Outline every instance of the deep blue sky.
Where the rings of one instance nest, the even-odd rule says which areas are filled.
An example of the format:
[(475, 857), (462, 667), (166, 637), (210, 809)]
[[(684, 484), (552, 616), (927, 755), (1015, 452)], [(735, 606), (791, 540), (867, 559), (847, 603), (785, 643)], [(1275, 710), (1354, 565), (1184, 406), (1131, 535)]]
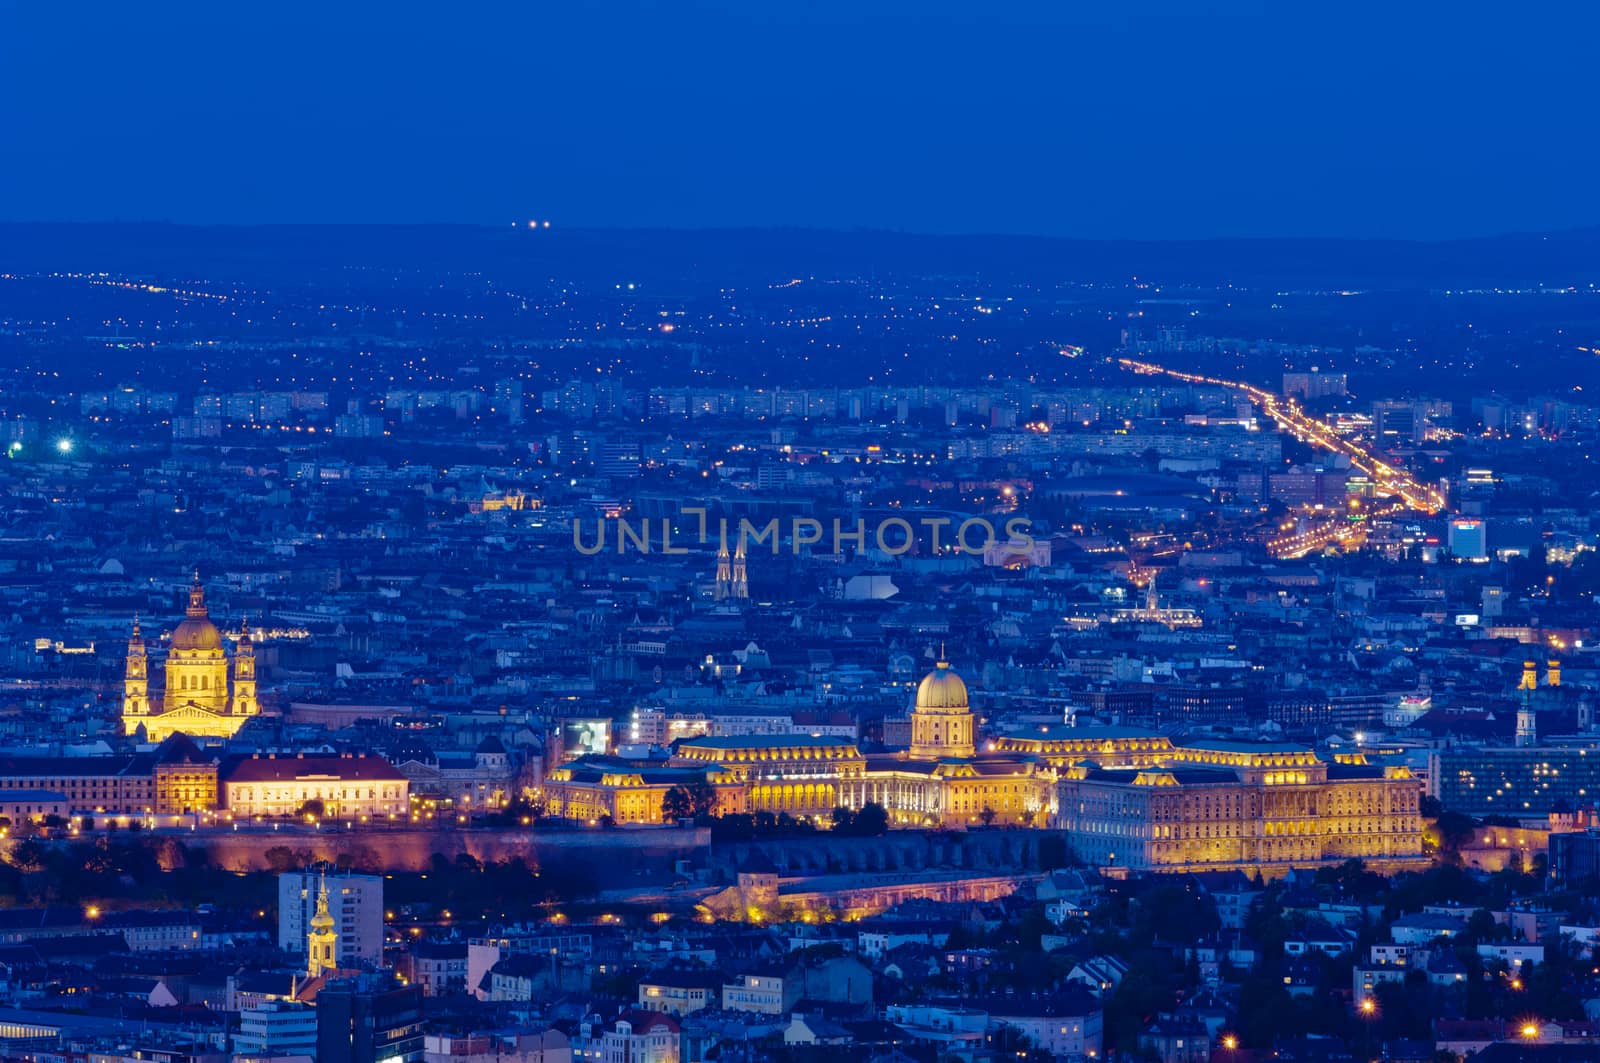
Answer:
[(1086, 236), (1337, 235), (1444, 237), (1600, 224), (1594, 189), (1600, 168), (1594, 41), (1600, 37), (1600, 5), (1264, 2), (775, 0), (368, 3), (364, 0), (69, 3), (0, 1), (0, 218), (15, 220), (485, 222), (548, 216), (560, 225), (657, 226), (791, 225)]

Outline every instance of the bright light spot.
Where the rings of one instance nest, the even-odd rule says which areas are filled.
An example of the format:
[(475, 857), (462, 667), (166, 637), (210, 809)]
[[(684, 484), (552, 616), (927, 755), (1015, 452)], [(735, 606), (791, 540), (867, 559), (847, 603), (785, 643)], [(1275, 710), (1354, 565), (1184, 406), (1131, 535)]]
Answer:
[(75, 446), (74, 441), (70, 438), (64, 437), (56, 441), (55, 445), (58, 452), (63, 455), (67, 455), (71, 454)]

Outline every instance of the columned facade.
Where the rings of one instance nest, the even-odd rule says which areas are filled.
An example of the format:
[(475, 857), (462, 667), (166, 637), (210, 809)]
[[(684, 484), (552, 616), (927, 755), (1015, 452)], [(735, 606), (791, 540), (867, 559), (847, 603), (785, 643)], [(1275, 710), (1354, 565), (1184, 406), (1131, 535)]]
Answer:
[(122, 721), (125, 734), (134, 735), (142, 728), (147, 741), (158, 742), (177, 732), (196, 737), (232, 737), (247, 719), (259, 714), (253, 645), (247, 628), (239, 637), (231, 668), (222, 633), (209, 617), (203, 587), (196, 581), (190, 590), (185, 618), (172, 632), (164, 665), (164, 689), (158, 706), (150, 697), (148, 651), (136, 618), (126, 657)]

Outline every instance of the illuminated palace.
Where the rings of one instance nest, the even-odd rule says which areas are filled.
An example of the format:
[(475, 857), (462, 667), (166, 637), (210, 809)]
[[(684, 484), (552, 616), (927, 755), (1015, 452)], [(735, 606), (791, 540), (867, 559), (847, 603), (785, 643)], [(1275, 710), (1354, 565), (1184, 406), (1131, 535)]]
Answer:
[(1044, 758), (1025, 752), (1002, 750), (980, 753), (975, 748), (975, 723), (965, 683), (943, 659), (919, 684), (910, 720), (912, 744), (906, 751), (864, 755), (853, 740), (831, 736), (773, 735), (685, 738), (676, 743), (675, 762), (684, 765), (714, 765), (737, 776), (748, 788), (748, 809), (827, 821), (835, 807), (858, 809), (869, 802), (882, 805), (897, 826), (958, 826), (986, 822), (1043, 826), (1052, 805), (1055, 774)]
[(208, 737), (230, 737), (260, 711), (256, 690), (254, 649), (247, 628), (240, 637), (232, 660), (232, 676), (220, 629), (210, 620), (198, 577), (191, 588), (185, 619), (172, 631), (165, 663), (165, 682), (159, 704), (152, 697), (149, 687), (149, 663), (147, 650), (136, 618), (127, 651), (122, 716), (124, 732), (132, 736), (142, 729), (148, 741), (159, 742), (174, 733)]
[(590, 754), (553, 769), (544, 782), (543, 796), (548, 814), (578, 820), (597, 821), (606, 817), (619, 824), (659, 824), (667, 821), (666, 798), (675, 788), (687, 791), (703, 788), (713, 796), (715, 815), (745, 812), (745, 789), (732, 773), (716, 770), (712, 765), (685, 768)]
[(1307, 747), (1201, 739), (1175, 744), (1161, 736), (1118, 729), (1115, 736), (1072, 738), (1072, 728), (1060, 728), (1037, 739), (1013, 739), (1063, 761), (1055, 825), (1065, 831), (1077, 857), (1097, 866), (1141, 871), (1239, 869), (1267, 874), (1359, 858), (1384, 871), (1423, 864), (1419, 783), (1407, 768), (1368, 765), (1359, 754), (1325, 762)]

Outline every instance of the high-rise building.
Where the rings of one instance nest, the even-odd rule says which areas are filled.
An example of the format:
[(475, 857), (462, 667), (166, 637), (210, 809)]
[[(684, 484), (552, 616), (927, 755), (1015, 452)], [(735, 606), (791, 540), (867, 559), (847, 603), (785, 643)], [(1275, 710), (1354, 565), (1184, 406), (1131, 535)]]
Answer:
[(520, 424), (523, 418), (524, 404), (524, 390), (522, 381), (514, 378), (506, 378), (495, 381), (493, 401), (495, 412), (505, 417), (510, 424)]
[(1582, 807), (1593, 802), (1600, 791), (1600, 748), (1540, 746), (1536, 745), (1449, 749), (1430, 754), (1429, 784), (1432, 794), (1448, 809), (1474, 816), (1499, 815), (1540, 819), (1559, 808)]
[(423, 993), (419, 986), (403, 986), (381, 975), (366, 975), (329, 982), (317, 995), (317, 1063), (419, 1063), (424, 1057), (422, 1014)]
[(377, 875), (342, 874), (326, 877), (309, 872), (289, 872), (280, 875), (278, 884), (279, 948), (294, 954), (306, 955), (313, 921), (319, 909), (319, 893), (325, 890), (326, 909), (335, 939), (334, 966), (345, 968), (381, 963), (384, 931), (383, 912), (383, 878)]
[(1345, 373), (1322, 371), (1315, 368), (1308, 372), (1287, 372), (1282, 375), (1282, 391), (1285, 396), (1312, 399), (1347, 395), (1347, 377)]
[(1488, 556), (1486, 525), (1483, 520), (1474, 518), (1454, 518), (1449, 521), (1447, 537), (1447, 544), (1451, 553), (1459, 559), (1475, 561), (1487, 560)]

